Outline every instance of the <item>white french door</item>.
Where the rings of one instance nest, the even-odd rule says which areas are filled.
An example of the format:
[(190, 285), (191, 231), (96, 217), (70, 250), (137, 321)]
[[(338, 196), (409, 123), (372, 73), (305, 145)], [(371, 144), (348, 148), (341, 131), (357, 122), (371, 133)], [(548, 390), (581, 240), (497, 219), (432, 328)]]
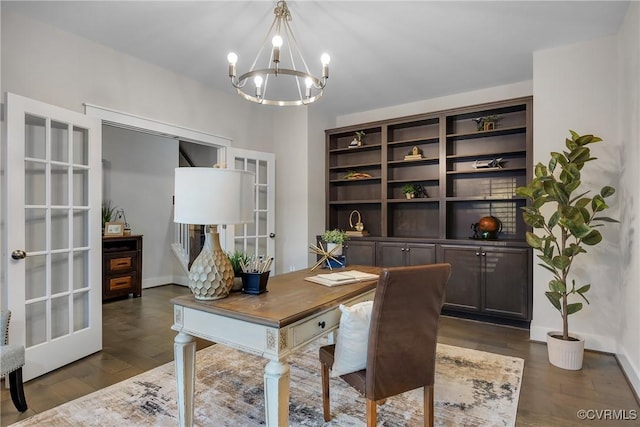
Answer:
[[(226, 159), (227, 167), (231, 169), (250, 171), (256, 173), (256, 184), (254, 222), (249, 224), (241, 224), (226, 228), (225, 249), (229, 251), (241, 250), (250, 255), (269, 257), (275, 257), (275, 154), (227, 147), (226, 152)], [(274, 261), (271, 267), (271, 275), (276, 274)]]
[(4, 235), (7, 239), (3, 263), (7, 270), (7, 304), (12, 313), (11, 341), (26, 346), (26, 364), (23, 370), (24, 379), (29, 380), (102, 349), (101, 261), (101, 121), (81, 114), (16, 95), (7, 93), (7, 132), (4, 169), (6, 182), (3, 203), (6, 207)]

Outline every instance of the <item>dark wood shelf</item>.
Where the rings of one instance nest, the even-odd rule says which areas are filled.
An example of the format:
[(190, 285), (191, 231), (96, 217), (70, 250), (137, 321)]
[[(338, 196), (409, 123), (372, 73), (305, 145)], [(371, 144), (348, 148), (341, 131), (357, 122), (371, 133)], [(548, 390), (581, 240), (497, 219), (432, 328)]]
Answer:
[(329, 150), (329, 153), (334, 154), (340, 154), (349, 152), (349, 153), (361, 151), (379, 150), (382, 146), (382, 144), (370, 144), (368, 145), (363, 145), (358, 147), (344, 148), (333, 149)]
[(341, 166), (331, 166), (328, 168), (332, 171), (347, 170), (363, 168), (380, 168), (381, 166), (381, 162), (374, 162), (370, 163), (365, 163), (353, 164)]
[(485, 152), (481, 153), (466, 154), (458, 155), (447, 155), (446, 158), (449, 159), (463, 159), (486, 158), (496, 158), (502, 156), (510, 156), (519, 155), (526, 156), (526, 152), (525, 148), (520, 150), (503, 150), (489, 153)]
[(436, 203), (440, 201), (440, 200), (441, 199), (437, 198), (423, 197), (425, 198), (403, 199), (387, 199), (387, 203)]
[[(361, 204), (375, 204), (379, 205), (381, 204), (381, 200), (380, 199), (376, 200), (370, 199), (363, 199), (361, 200), (351, 200), (329, 201), (329, 205), (340, 205)], [(346, 229), (348, 227), (342, 227)]]
[(422, 164), (426, 163), (430, 163), (439, 162), (439, 157), (425, 157), (421, 159), (411, 160), (391, 160), (387, 162), (387, 166), (393, 166), (391, 167), (400, 166), (413, 166)]
[(439, 137), (434, 137), (417, 138), (394, 141), (388, 141), (387, 145), (395, 147), (399, 146), (410, 145), (414, 145), (439, 143)]
[(514, 134), (519, 133), (526, 133), (527, 129), (526, 126), (517, 126), (513, 127), (509, 127), (499, 128), (492, 130), (485, 131), (465, 132), (459, 133), (447, 134), (447, 139), (468, 139), (483, 138), (493, 136), (498, 136)]
[(448, 196), (444, 199), (448, 202), (459, 202), (482, 201), (526, 201), (527, 199), (523, 197), (517, 196), (474, 196), (466, 197)]
[(388, 179), (387, 184), (403, 184), (415, 182), (439, 182), (439, 178), (419, 178), (417, 179), (409, 179), (389, 180)]
[(481, 168), (468, 170), (456, 171), (447, 171), (446, 174), (449, 175), (477, 174), (496, 173), (505, 173), (517, 171), (521, 171), (526, 172), (527, 167), (522, 167), (510, 168), (507, 167), (503, 168)]
[(343, 178), (332, 180), (330, 180), (330, 183), (340, 184), (353, 183), (361, 182), (380, 181), (382, 177), (372, 177), (370, 178), (365, 178), (347, 179)]

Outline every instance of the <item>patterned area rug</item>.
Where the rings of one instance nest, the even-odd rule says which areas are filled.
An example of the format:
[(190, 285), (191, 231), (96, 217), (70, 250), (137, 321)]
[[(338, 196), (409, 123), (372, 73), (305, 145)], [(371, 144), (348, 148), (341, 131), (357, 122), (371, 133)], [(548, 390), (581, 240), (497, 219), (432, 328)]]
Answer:
[[(513, 426), (515, 421), (524, 360), (490, 353), (439, 344), (435, 388), (435, 425), (440, 426)], [(176, 388), (173, 363), (169, 363), (152, 370), (24, 420), (12, 426), (97, 426), (177, 426)], [(197, 352), (196, 371), (195, 424), (199, 426), (264, 426), (263, 371), (265, 360), (221, 345), (214, 345)], [(328, 423), (323, 422), (320, 371), (317, 355), (321, 342), (313, 344), (288, 359), (291, 366), (290, 426), (365, 426), (365, 401), (341, 379), (331, 379), (331, 404), (333, 420)], [(423, 424), (423, 398), (421, 388), (387, 400), (386, 404), (378, 406), (378, 426), (418, 426)]]

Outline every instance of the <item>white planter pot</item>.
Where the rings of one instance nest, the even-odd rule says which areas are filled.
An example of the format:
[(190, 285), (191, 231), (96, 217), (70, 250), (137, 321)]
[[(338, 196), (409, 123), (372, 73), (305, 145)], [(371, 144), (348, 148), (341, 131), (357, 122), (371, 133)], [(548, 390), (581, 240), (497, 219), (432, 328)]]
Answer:
[(580, 337), (571, 334), (569, 335), (577, 340), (575, 341), (567, 341), (553, 337), (553, 335), (557, 335), (562, 336), (562, 332), (553, 331), (547, 333), (547, 342), (549, 362), (553, 365), (560, 368), (570, 370), (580, 370), (582, 367), (584, 351), (584, 339)]
[(331, 256), (341, 256), (343, 252), (343, 246), (340, 242), (340, 244), (334, 243), (327, 243), (327, 252), (331, 252), (333, 248), (337, 248), (332, 252)]

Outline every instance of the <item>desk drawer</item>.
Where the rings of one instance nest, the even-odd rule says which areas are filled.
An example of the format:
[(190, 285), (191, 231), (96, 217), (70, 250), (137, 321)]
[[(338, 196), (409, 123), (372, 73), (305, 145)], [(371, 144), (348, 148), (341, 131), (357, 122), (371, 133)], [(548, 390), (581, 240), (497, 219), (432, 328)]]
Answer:
[(119, 273), (135, 270), (137, 268), (138, 256), (137, 252), (126, 252), (128, 253), (113, 254), (106, 256), (104, 262), (105, 274)]
[(108, 279), (108, 291), (110, 292), (124, 290), (128, 290), (128, 291), (133, 289), (136, 283), (136, 279), (135, 275), (128, 275), (124, 276), (114, 277)]
[(309, 319), (300, 324), (293, 327), (293, 345), (296, 346), (300, 345), (331, 330), (339, 325), (340, 317), (341, 313), (338, 307)]

